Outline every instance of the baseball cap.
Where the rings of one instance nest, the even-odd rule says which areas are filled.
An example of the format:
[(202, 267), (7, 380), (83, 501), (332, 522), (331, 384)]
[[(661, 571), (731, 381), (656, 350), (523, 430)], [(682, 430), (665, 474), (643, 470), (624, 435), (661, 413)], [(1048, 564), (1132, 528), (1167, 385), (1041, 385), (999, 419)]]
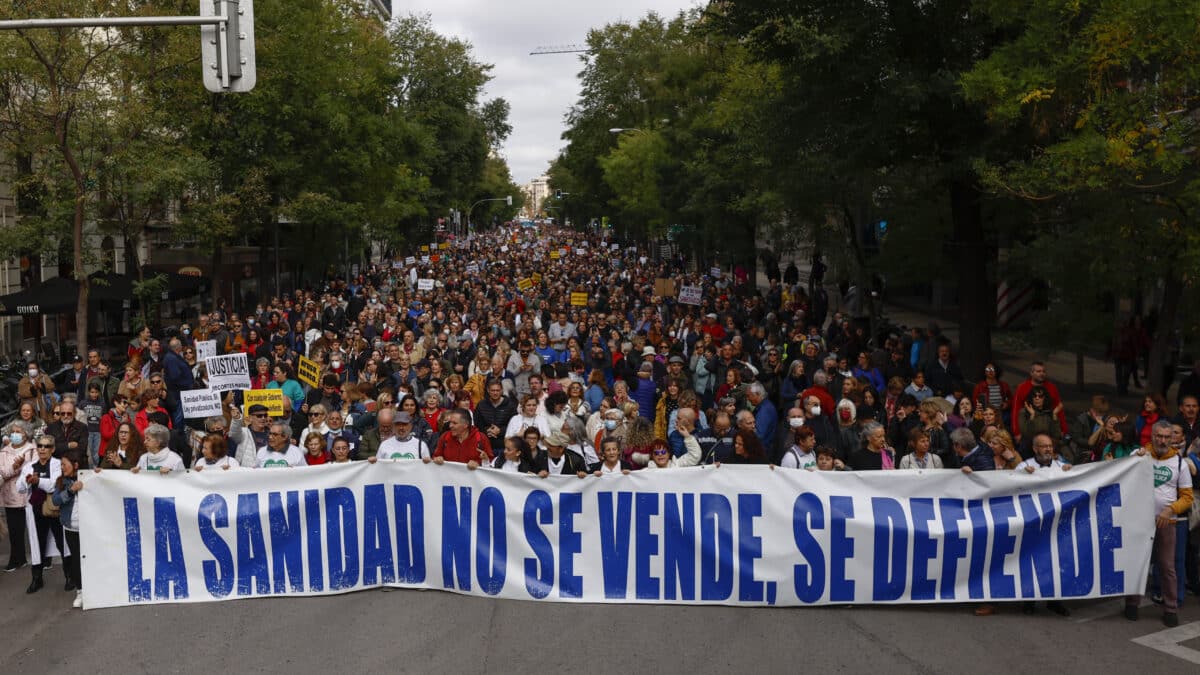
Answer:
[(672, 356), (668, 359), (668, 363), (677, 363), (682, 364), (686, 361), (680, 356), (676, 355)]
[(401, 411), (396, 413), (393, 420), (395, 424), (412, 424), (412, 417), (407, 411)]
[(260, 413), (265, 413), (269, 411), (266, 405), (259, 404), (252, 404), (248, 410), (248, 414), (253, 415)]

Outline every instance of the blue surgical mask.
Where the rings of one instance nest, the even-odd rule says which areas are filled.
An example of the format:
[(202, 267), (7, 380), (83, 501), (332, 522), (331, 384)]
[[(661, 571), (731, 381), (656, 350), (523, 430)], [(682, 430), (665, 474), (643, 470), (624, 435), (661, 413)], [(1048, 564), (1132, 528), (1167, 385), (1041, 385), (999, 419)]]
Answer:
[(10, 442), (13, 447), (21, 446), (24, 442), (24, 435), (21, 433), (14, 432), (10, 434)]
[(617, 420), (605, 420), (604, 423), (606, 430), (610, 431), (614, 430), (617, 426)]

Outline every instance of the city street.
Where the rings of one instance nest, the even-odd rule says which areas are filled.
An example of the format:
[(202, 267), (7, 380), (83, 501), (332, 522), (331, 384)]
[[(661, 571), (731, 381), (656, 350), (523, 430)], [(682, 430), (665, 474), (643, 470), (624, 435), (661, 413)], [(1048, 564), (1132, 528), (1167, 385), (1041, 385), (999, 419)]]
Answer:
[(1109, 672), (1186, 672), (1200, 664), (1200, 624), (1193, 595), (1181, 611), (1181, 626), (1166, 630), (1147, 600), (1138, 623), (1120, 617), (1120, 600), (1068, 603), (1074, 614), (1065, 620), (1039, 608), (1037, 616), (1022, 616), (1018, 605), (999, 606), (996, 615), (979, 619), (968, 605), (789, 609), (558, 604), (482, 599), (435, 591), (379, 590), (308, 599), (271, 599), (81, 611), (69, 609), (73, 593), (61, 592), (61, 566), (46, 574), (46, 588), (31, 597), (24, 594), (29, 568), (0, 576), (1, 630), (6, 637), (0, 658), (9, 673), (39, 673), (52, 671), (135, 672), (411, 672), (500, 673), (569, 671), (686, 673), (787, 671), (921, 673), (1092, 673), (1101, 665)]

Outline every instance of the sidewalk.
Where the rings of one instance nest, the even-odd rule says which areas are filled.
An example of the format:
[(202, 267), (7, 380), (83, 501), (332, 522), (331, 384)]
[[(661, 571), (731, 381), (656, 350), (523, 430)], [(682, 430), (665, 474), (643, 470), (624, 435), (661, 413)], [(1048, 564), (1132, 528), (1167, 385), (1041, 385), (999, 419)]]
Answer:
[[(1114, 367), (1111, 362), (1087, 356), (1083, 360), (1083, 388), (1076, 386), (1076, 355), (1068, 352), (1047, 352), (1029, 349), (1020, 345), (1021, 331), (994, 331), (992, 343), (993, 360), (1001, 371), (1002, 378), (1014, 388), (1028, 377), (1030, 363), (1039, 360), (1045, 363), (1048, 379), (1058, 387), (1068, 419), (1089, 408), (1093, 394), (1102, 394), (1108, 397), (1112, 410), (1119, 412), (1136, 412), (1141, 409), (1146, 387), (1136, 388), (1131, 385), (1129, 396), (1117, 397)], [(954, 319), (913, 305), (885, 302), (884, 315), (891, 322), (898, 325), (927, 328), (931, 322), (937, 322), (945, 335), (955, 345), (959, 344), (959, 323)], [(805, 279), (811, 269), (807, 255), (802, 253), (781, 256), (780, 263), (782, 269), (793, 259), (799, 269), (801, 278)], [(836, 288), (826, 285), (829, 295), (831, 316), (841, 305), (841, 298)], [(764, 291), (768, 286), (765, 271), (760, 265), (756, 282)], [(964, 377), (973, 383), (982, 377), (982, 373), (964, 372)], [(1167, 398), (1168, 402), (1172, 401), (1179, 377), (1175, 379)], [(1142, 385), (1148, 384), (1143, 377)]]

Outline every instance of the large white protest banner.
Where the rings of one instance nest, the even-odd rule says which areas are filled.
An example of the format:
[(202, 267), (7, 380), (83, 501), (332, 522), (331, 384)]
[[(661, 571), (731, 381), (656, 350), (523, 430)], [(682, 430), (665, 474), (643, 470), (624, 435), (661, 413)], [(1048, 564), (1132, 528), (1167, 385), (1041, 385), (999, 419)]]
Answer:
[(580, 602), (778, 605), (963, 602), (1091, 598), (1143, 592), (1154, 526), (1152, 472), (1146, 460), (1134, 458), (1062, 470), (961, 473), (957, 471), (820, 472), (733, 466), (654, 470), (587, 478), (534, 476), (408, 461), (164, 475), (115, 471), (85, 476), (80, 498), (84, 608), (339, 593), (385, 585), (529, 600)]
[(222, 406), (220, 393), (205, 389), (197, 390), (181, 391), (180, 396), (184, 419), (205, 418), (222, 414)]
[(221, 392), (230, 390), (251, 388), (247, 355), (242, 353), (232, 354), (208, 357), (205, 361), (209, 385), (209, 389), (214, 392)]

